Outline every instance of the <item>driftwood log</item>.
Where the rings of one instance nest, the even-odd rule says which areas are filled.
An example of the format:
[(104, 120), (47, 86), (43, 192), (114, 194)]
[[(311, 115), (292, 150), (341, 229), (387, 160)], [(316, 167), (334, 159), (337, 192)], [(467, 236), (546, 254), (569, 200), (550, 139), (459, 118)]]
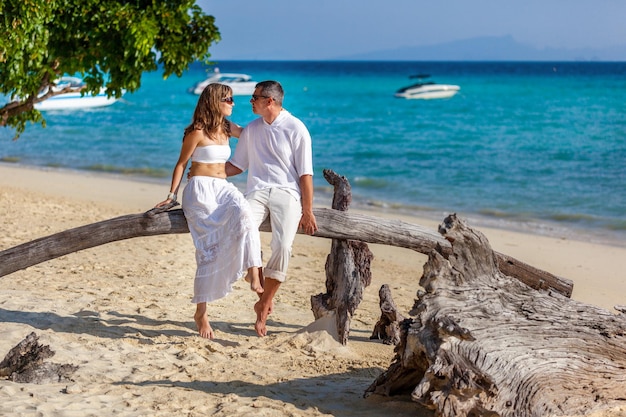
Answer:
[[(167, 210), (153, 209), (145, 213), (131, 214), (67, 230), (0, 251), (0, 277), (67, 254), (113, 242), (131, 238), (167, 234), (189, 233), (189, 231), (182, 209)], [(382, 244), (411, 249), (424, 254), (428, 254), (435, 249), (444, 254), (450, 253), (452, 249), (451, 244), (440, 235), (421, 226), (393, 219), (385, 219), (363, 214), (321, 208), (314, 210), (319, 230), (314, 235), (319, 237), (344, 240), (354, 240), (372, 244)], [(538, 269), (508, 256), (495, 252), (498, 266), (509, 275), (536, 289), (552, 290), (569, 297), (573, 289), (573, 281)], [(260, 226), (260, 231), (271, 231), (268, 220)]]
[(387, 284), (383, 284), (379, 291), (379, 298), (380, 302), (381, 316), (375, 325), (370, 339), (375, 339), (382, 340), (384, 344), (396, 345), (400, 342), (401, 338), (400, 323), (404, 321), (405, 317), (399, 312), (392, 298), (391, 292)]
[[(345, 346), (348, 341), (351, 318), (362, 300), (364, 289), (371, 284), (371, 274), (370, 267), (373, 256), (366, 243), (354, 240), (332, 239), (331, 249), (326, 261), (325, 267), (327, 292), (312, 296), (311, 301), (312, 310), (316, 320), (327, 315), (331, 312), (335, 312), (335, 318), (338, 341)], [(330, 170), (324, 170), (324, 176), (329, 183), (334, 186), (332, 208), (341, 211), (347, 211), (351, 200), (351, 187), (346, 177), (340, 176)]]
[(38, 336), (32, 332), (14, 347), (9, 352), (0, 363), (0, 377), (8, 377), (12, 382), (45, 384), (46, 383), (54, 383), (66, 381), (70, 381), (71, 377), (78, 368), (76, 365), (66, 364), (45, 363), (44, 361), (55, 354), (48, 345), (40, 345)]
[(393, 363), (366, 391), (365, 395), (410, 393), (413, 400), (435, 411), (435, 416), (514, 416), (535, 417), (573, 415), (585, 415), (594, 411), (626, 405), (626, 315), (611, 313), (603, 309), (572, 300), (556, 292), (536, 291), (504, 274), (498, 267), (497, 257), (482, 234), (469, 228), (463, 221), (453, 215), (446, 218), (440, 228), (441, 234), (452, 243), (451, 253), (433, 250), (429, 255), (420, 284), (425, 290), (419, 293), (411, 313), (414, 317), (401, 322), (401, 337)]

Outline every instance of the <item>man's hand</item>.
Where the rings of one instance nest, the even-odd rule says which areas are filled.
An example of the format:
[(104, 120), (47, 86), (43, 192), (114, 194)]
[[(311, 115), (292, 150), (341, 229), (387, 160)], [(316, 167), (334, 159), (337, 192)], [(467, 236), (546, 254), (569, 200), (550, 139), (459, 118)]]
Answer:
[(316, 224), (316, 219), (312, 211), (308, 212), (304, 212), (302, 216), (299, 224), (299, 228), (305, 233), (309, 235), (313, 235), (318, 229), (317, 222)]

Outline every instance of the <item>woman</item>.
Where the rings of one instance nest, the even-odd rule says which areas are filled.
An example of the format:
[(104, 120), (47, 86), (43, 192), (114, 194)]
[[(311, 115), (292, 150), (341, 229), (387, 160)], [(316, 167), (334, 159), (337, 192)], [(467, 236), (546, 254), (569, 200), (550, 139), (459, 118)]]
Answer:
[(225, 164), (230, 155), (229, 136), (239, 137), (242, 128), (226, 119), (232, 112), (234, 104), (231, 87), (220, 84), (210, 84), (203, 91), (198, 101), (191, 124), (185, 128), (180, 156), (173, 171), (170, 192), (165, 200), (155, 206), (160, 207), (176, 200), (178, 191), (187, 163), (191, 158), (192, 164), (202, 164), (202, 169), (194, 170), (183, 192), (182, 207), (195, 245), (197, 266), (192, 302), (197, 304), (194, 318), (201, 337), (212, 339), (214, 335), (207, 316), (207, 302), (222, 298), (232, 290), (232, 284), (247, 271), (246, 279), (250, 284), (252, 290), (259, 294), (264, 291), (260, 282), (261, 251), (259, 233), (252, 220), (249, 205), (242, 193), (232, 184), (226, 180)]

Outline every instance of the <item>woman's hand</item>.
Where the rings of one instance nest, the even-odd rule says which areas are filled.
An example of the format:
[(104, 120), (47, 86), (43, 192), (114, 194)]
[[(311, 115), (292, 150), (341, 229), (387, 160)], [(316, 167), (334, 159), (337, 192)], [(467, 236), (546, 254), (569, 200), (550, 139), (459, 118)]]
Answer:
[(159, 208), (167, 205), (173, 202), (173, 200), (171, 199), (167, 199), (155, 205), (155, 208)]

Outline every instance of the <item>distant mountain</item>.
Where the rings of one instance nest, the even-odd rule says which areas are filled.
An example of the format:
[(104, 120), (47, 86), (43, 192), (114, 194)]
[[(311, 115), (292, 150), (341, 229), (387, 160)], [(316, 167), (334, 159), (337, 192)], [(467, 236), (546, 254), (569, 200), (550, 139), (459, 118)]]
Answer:
[(583, 48), (577, 49), (552, 48), (540, 49), (519, 43), (509, 36), (501, 37), (480, 37), (438, 44), (398, 48), (389, 50), (383, 50), (333, 58), (341, 60), (368, 60), (409, 61), (626, 61), (626, 45), (600, 49)]

